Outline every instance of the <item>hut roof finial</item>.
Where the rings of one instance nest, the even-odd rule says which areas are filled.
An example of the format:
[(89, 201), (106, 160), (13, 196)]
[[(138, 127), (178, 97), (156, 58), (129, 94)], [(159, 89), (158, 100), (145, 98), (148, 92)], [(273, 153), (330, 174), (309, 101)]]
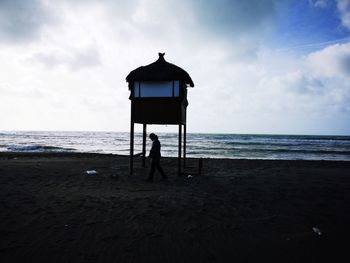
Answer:
[(165, 53), (163, 53), (159, 52), (158, 55), (159, 55), (159, 59), (164, 60), (164, 57)]

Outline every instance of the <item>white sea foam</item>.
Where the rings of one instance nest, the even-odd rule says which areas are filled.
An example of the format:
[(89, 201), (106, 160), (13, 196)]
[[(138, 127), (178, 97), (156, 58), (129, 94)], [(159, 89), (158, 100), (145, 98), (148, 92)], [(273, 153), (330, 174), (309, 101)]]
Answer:
[(7, 145), (6, 147), (7, 151), (12, 152), (67, 152), (74, 151), (74, 149), (65, 148), (61, 147), (48, 146), (38, 145)]

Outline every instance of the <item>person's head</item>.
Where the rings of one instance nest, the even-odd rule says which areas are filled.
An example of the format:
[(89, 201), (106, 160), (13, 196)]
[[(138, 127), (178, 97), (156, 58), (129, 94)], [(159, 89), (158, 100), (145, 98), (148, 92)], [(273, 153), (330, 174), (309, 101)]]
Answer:
[(153, 133), (152, 132), (149, 136), (149, 138), (153, 141), (157, 139), (158, 139), (157, 135)]

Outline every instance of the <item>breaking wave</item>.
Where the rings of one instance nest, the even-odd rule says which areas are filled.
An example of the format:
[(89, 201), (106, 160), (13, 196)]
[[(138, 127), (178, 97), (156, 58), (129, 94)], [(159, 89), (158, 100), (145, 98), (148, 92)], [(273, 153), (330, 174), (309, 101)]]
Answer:
[(7, 145), (6, 147), (8, 151), (13, 152), (72, 152), (76, 149), (59, 147), (51, 146), (33, 145), (32, 145)]

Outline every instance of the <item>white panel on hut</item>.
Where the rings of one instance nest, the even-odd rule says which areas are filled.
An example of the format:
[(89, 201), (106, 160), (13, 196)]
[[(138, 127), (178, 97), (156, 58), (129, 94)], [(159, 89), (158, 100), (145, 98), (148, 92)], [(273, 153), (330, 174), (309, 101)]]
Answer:
[[(151, 82), (135, 82), (134, 85), (134, 97), (178, 97), (179, 95), (179, 82), (180, 81), (177, 80), (173, 81)], [(174, 86), (173, 84), (174, 81)]]

